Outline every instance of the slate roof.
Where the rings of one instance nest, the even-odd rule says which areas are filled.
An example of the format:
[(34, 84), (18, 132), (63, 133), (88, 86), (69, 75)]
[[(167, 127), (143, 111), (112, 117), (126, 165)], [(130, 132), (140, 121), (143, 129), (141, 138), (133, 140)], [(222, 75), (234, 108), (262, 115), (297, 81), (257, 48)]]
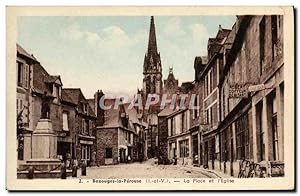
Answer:
[(31, 67), (33, 67), (33, 88), (34, 92), (35, 92), (39, 93), (44, 94), (46, 91), (49, 96), (51, 93), (51, 86), (45, 81), (48, 81), (50, 78), (50, 74), (45, 70), (43, 66), (39, 64), (35, 64), (35, 65)]
[(116, 108), (116, 109), (114, 108), (115, 98), (111, 98), (113, 99), (105, 99), (104, 104), (104, 106), (108, 106), (111, 105), (111, 108), (107, 110), (105, 110), (105, 117), (106, 115), (105, 121), (103, 127), (120, 127), (122, 126), (120, 118), (120, 107)]
[[(71, 102), (77, 105), (78, 105), (83, 102), (88, 103), (87, 99), (84, 96), (80, 88), (65, 88), (61, 91), (65, 91), (64, 92), (67, 96), (65, 97), (69, 97), (71, 100)], [(88, 105), (88, 111), (89, 111), (88, 115), (91, 116), (96, 117), (94, 110), (91, 108), (89, 104)]]
[(87, 101), (94, 114), (96, 115), (95, 110), (95, 99), (87, 99)]
[(225, 29), (221, 28), (221, 30), (220, 28), (216, 36), (217, 39), (223, 39), (223, 38), (228, 36), (231, 31), (231, 29)]
[(179, 110), (175, 107), (172, 109), (171, 110), (170, 105), (166, 106), (158, 115), (159, 117), (163, 117), (168, 116), (177, 111)]
[(21, 45), (17, 43), (16, 45), (17, 49), (17, 53), (18, 53), (28, 58), (37, 62), (38, 62), (36, 58), (32, 55), (29, 54)]
[(46, 82), (50, 83), (54, 83), (56, 80), (60, 80), (61, 81), (60, 75), (50, 75), (47, 80)]
[(62, 88), (62, 100), (69, 103), (76, 104), (67, 93), (64, 88), (63, 90)]
[(191, 88), (192, 90), (194, 86), (193, 82), (183, 82), (181, 86), (180, 87), (180, 91), (183, 93), (187, 93), (191, 91)]
[(63, 91), (71, 98), (72, 102), (78, 105), (80, 101), (81, 90), (80, 88), (63, 88)]
[(124, 105), (123, 103), (126, 113), (128, 114), (129, 118), (129, 120), (133, 122), (133, 123), (140, 124), (141, 124), (140, 120), (138, 118), (138, 114), (135, 108), (134, 107), (129, 109), (130, 103), (125, 103)]

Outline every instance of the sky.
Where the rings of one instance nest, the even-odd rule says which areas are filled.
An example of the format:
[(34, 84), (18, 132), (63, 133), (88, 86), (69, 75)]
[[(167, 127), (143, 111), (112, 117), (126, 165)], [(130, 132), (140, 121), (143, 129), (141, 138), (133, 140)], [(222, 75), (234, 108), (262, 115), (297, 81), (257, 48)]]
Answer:
[[(81, 16), (77, 17), (71, 16), (66, 17), (58, 16), (26, 16), (17, 18), (17, 42), (30, 53), (34, 55), (48, 72), (50, 75), (60, 75), (63, 83), (63, 88), (81, 88), (86, 98), (92, 98), (95, 92), (101, 89), (107, 95), (131, 95), (135, 94), (138, 88), (142, 88), (143, 70), (143, 61), (147, 48), (150, 24), (150, 16)], [(196, 56), (203, 56), (207, 55), (207, 42), (209, 37), (215, 37), (220, 24), (224, 28), (231, 29), (236, 19), (236, 16), (154, 16), (158, 49), (161, 55), (161, 59), (164, 79), (168, 76), (169, 67), (173, 67), (173, 71), (180, 84), (187, 81), (193, 81), (194, 77), (193, 61)]]

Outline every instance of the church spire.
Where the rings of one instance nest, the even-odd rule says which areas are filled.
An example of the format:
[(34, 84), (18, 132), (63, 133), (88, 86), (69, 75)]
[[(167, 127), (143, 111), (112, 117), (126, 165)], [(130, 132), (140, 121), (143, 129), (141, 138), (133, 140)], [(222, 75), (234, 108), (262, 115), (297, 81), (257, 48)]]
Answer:
[(150, 29), (149, 35), (148, 50), (148, 56), (151, 55), (156, 55), (157, 53), (157, 49), (156, 36), (155, 29), (154, 18), (155, 17), (151, 16)]

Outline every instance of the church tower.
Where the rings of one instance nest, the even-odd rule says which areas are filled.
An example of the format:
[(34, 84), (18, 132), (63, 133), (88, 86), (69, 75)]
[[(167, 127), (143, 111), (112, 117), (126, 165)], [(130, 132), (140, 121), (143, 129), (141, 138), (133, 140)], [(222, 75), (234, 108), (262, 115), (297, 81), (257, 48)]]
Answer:
[(163, 83), (162, 82), (162, 68), (160, 54), (157, 50), (157, 46), (155, 29), (154, 18), (155, 17), (151, 16), (150, 29), (149, 35), (148, 48), (147, 53), (146, 53), (144, 58), (143, 75), (143, 92), (146, 97), (150, 94), (161, 94), (163, 89), (162, 88)]

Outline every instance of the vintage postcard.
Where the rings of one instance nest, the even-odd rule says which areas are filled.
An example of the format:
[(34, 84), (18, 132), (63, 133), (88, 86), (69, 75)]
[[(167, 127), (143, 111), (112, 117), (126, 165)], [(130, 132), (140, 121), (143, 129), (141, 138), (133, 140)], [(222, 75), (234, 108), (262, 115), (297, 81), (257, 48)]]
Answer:
[(6, 185), (8, 190), (173, 190), (295, 190), (294, 89), (294, 7), (96, 7), (27, 7), (7, 6), (7, 141), (7, 162)]

